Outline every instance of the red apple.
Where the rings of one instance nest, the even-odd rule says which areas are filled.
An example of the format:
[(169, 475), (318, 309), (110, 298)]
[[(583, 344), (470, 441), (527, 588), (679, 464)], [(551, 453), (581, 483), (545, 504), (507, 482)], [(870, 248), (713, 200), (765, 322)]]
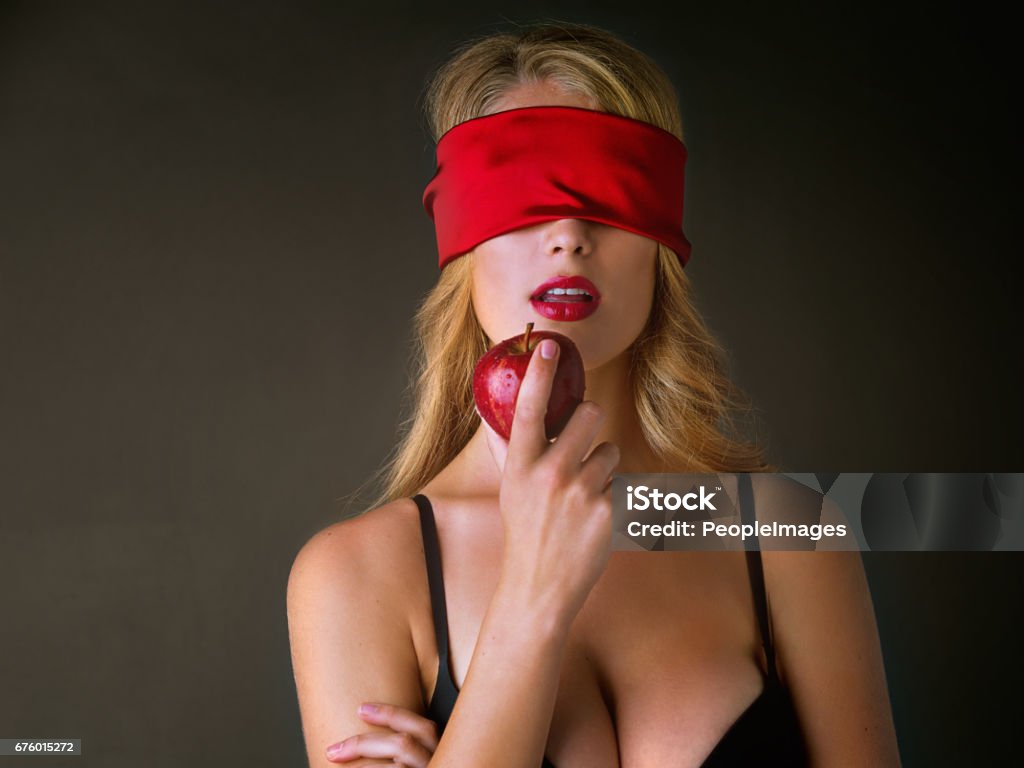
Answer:
[(577, 405), (582, 401), (585, 388), (585, 377), (582, 359), (577, 347), (571, 339), (557, 332), (541, 330), (532, 331), (534, 323), (529, 322), (524, 334), (499, 342), (482, 356), (475, 367), (472, 384), (477, 409), (482, 417), (497, 433), (508, 441), (510, 437), (515, 407), (520, 387), (534, 349), (544, 339), (551, 339), (559, 343), (560, 353), (545, 417), (545, 433), (549, 440), (557, 436), (566, 425)]

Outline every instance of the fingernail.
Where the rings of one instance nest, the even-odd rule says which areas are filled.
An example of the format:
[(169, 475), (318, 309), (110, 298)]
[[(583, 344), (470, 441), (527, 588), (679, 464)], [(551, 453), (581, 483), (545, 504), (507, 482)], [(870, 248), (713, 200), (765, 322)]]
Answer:
[(359, 713), (362, 714), (370, 714), (370, 715), (378, 713), (379, 709), (378, 705), (370, 703), (364, 703), (359, 706)]
[(556, 356), (558, 349), (558, 344), (554, 341), (550, 339), (546, 339), (541, 342), (540, 347), (541, 356), (545, 359), (552, 359)]
[(341, 756), (344, 751), (344, 746), (347, 740), (332, 745), (327, 748), (326, 752), (328, 759), (333, 759)]

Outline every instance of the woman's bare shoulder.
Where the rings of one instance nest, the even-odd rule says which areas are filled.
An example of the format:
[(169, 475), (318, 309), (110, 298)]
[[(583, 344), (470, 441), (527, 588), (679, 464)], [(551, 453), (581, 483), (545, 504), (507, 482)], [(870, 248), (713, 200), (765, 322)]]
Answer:
[(810, 524), (822, 522), (823, 513), (834, 508), (834, 502), (823, 493), (781, 473), (751, 473), (751, 482), (758, 522), (775, 522), (795, 524)]
[(330, 743), (371, 728), (356, 715), (358, 704), (367, 701), (383, 701), (418, 712), (422, 705), (422, 681), (410, 621), (411, 609), (427, 588), (418, 586), (411, 571), (422, 558), (416, 506), (410, 499), (398, 499), (359, 516), (327, 526), (310, 537), (300, 549), (291, 568), (287, 590), (287, 611), (292, 663), (310, 765), (326, 765), (322, 750)]
[(767, 551), (763, 553), (765, 578), (770, 599), (771, 621), (778, 655), (780, 676), (792, 692), (811, 750), (822, 762), (843, 761), (857, 755), (860, 765), (900, 765), (880, 643), (870, 591), (858, 550), (838, 551)]
[(400, 498), (352, 517), (330, 524), (313, 535), (303, 547), (334, 549), (352, 548), (359, 550), (384, 546), (396, 537), (408, 536), (409, 532), (418, 534), (418, 509), (411, 498)]
[(298, 588), (330, 588), (337, 591), (357, 591), (362, 594), (383, 590), (393, 595), (395, 586), (402, 587), (400, 593), (406, 591), (411, 569), (422, 566), (413, 555), (423, 552), (416, 505), (411, 499), (403, 498), (392, 501), (354, 517), (331, 524), (312, 535), (299, 550), (292, 565), (289, 580), (289, 593)]

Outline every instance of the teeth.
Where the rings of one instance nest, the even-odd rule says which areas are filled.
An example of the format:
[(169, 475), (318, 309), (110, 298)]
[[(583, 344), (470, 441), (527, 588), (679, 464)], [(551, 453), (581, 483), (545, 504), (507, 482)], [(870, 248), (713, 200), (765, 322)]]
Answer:
[(580, 295), (590, 297), (592, 298), (588, 292), (580, 288), (553, 288), (546, 291), (544, 295)]

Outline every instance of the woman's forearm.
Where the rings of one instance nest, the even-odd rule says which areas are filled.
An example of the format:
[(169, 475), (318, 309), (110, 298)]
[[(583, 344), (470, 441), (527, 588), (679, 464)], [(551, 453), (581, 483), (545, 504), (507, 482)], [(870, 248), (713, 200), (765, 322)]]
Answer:
[(606, 416), (595, 402), (580, 402), (554, 444), (547, 437), (545, 417), (561, 347), (551, 339), (544, 339), (535, 349), (517, 395), (511, 440), (507, 442), (487, 425), (482, 429), (501, 474), (499, 501), (504, 540), (497, 587), (486, 612), (468, 672), (431, 765), (458, 768), (470, 765), (491, 768), (535, 768), (543, 762), (570, 627), (609, 559), (612, 526), (610, 478), (620, 459), (619, 449), (608, 441), (593, 447)]
[(469, 670), (444, 733), (430, 763), (431, 767), (481, 765), (491, 768), (536, 768), (542, 763), (558, 687), (560, 671), (571, 618), (561, 618), (555, 607), (531, 604), (524, 591), (511, 584), (498, 585), (484, 619)]

